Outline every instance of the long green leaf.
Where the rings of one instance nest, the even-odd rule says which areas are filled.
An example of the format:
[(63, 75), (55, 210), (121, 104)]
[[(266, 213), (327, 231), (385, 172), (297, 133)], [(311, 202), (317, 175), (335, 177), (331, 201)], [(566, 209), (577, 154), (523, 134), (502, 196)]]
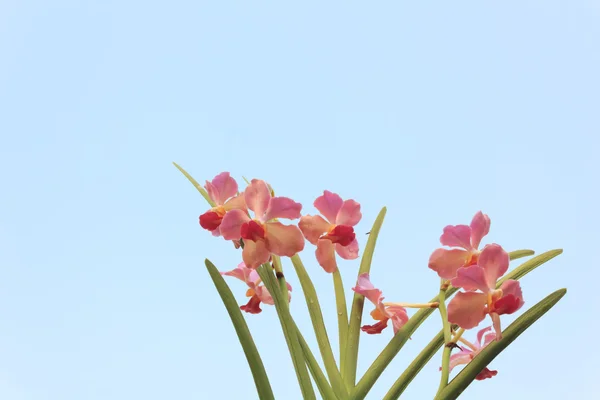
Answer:
[(345, 365), (346, 349), (346, 344), (348, 337), (348, 317), (345, 293), (343, 283), (339, 269), (337, 269), (331, 274), (333, 275), (334, 289), (335, 294), (338, 323), (339, 341), (339, 348), (340, 364), (341, 366)]
[(204, 198), (210, 205), (211, 207), (215, 207), (215, 204), (210, 197), (205, 189), (186, 171), (180, 166), (177, 163), (173, 162), (174, 166), (189, 180), (200, 193)]
[(274, 400), (274, 396), (261, 358), (253, 340), (251, 334), (234, 296), (221, 275), (217, 269), (209, 260), (205, 260), (206, 267), (221, 298), (227, 310), (236, 332), (251, 370), (260, 400)]
[(302, 393), (304, 399), (316, 400), (315, 395), (305, 361), (302, 349), (297, 334), (297, 330), (291, 316), (287, 305), (288, 299), (283, 297), (269, 263), (261, 265), (257, 270), (264, 284), (271, 295), (277, 312), (296, 373), (297, 377)]
[[(342, 367), (342, 375), (347, 388), (351, 388), (355, 385), (359, 346), (360, 330), (364, 305), (364, 296), (355, 292), (353, 299), (349, 322), (348, 334), (345, 363)], [(383, 207), (377, 217), (370, 232), (361, 261), (358, 275), (365, 273), (369, 273), (377, 239), (387, 211), (386, 207)]]
[(296, 328), (298, 337), (307, 365), (321, 395), (324, 400), (342, 400), (338, 398), (329, 384), (326, 377), (323, 372), (309, 347), (300, 331)]
[[(351, 394), (352, 400), (362, 400), (373, 386), (385, 369), (401, 349), (407, 340), (424, 321), (427, 317), (433, 313), (435, 309), (428, 308), (421, 309), (414, 314), (404, 326), (392, 339), (386, 346), (368, 369), (360, 380)], [(542, 254), (524, 263), (507, 275), (519, 278), (525, 275), (521, 271), (529, 272), (533, 270), (532, 265), (538, 266), (561, 253), (554, 250)], [(534, 252), (530, 250), (518, 250), (509, 253), (510, 259), (512, 260), (530, 255)], [(446, 298), (450, 298), (458, 289), (451, 286), (446, 293)], [(403, 389), (409, 384), (410, 382), (397, 382), (393, 386)], [(418, 371), (414, 373), (403, 374), (399, 379), (403, 376), (412, 380)], [(439, 302), (439, 297), (435, 296), (430, 302)], [(429, 360), (431, 357), (423, 356), (423, 360)], [(555, 255), (551, 257), (548, 256), (549, 253)], [(534, 260), (543, 260), (538, 262)]]
[(522, 315), (515, 320), (503, 333), (501, 341), (495, 341), (490, 344), (475, 357), (450, 383), (435, 400), (454, 400), (464, 391), (481, 371), (497, 356), (528, 328), (554, 306), (566, 293), (567, 289), (560, 289), (549, 295), (532, 307)]
[[(385, 396), (385, 400), (393, 400), (398, 398), (424, 366), (428, 362), (444, 343), (443, 336), (443, 330), (441, 330), (430, 342), (425, 348), (401, 375), (396, 381)], [(561, 248), (543, 253), (536, 257), (520, 265), (506, 275), (510, 279), (514, 279), (518, 280), (539, 266), (562, 253)], [(518, 250), (509, 253), (511, 260), (535, 254), (532, 250)], [(498, 289), (505, 279), (498, 280), (497, 287)], [(454, 288), (451, 293), (453, 293), (458, 289)]]
[(328, 336), (321, 309), (318, 297), (314, 285), (299, 256), (297, 254), (290, 258), (299, 279), (306, 301), (307, 306), (317, 341), (324, 365), (333, 389), (339, 398), (347, 398), (347, 392), (336, 364), (334, 356)]

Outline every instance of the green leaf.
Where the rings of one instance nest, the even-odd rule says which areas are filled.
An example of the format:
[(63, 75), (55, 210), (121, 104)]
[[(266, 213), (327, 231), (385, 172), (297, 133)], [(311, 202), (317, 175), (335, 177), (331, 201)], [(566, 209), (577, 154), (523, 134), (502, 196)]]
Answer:
[(344, 398), (348, 396), (345, 388), (339, 371), (336, 364), (334, 356), (328, 336), (316, 290), (298, 254), (290, 258), (298, 276), (305, 298), (317, 341), (324, 365), (333, 389), (339, 398)]
[(274, 400), (274, 396), (261, 358), (253, 340), (251, 334), (234, 296), (221, 275), (217, 269), (209, 260), (205, 260), (206, 267), (221, 298), (227, 310), (241, 344), (252, 373), (260, 400)]
[(215, 203), (213, 202), (205, 189), (186, 171), (180, 166), (177, 163), (173, 162), (174, 166), (189, 180), (200, 193), (204, 198), (210, 205), (211, 207), (215, 207)]
[(503, 331), (503, 338), (499, 341), (495, 341), (484, 348), (450, 383), (435, 400), (454, 400), (464, 391), (481, 371), (497, 356), (528, 328), (554, 306), (566, 293), (567, 289), (560, 289), (549, 295), (532, 307), (522, 315), (515, 320), (507, 329)]
[(297, 377), (302, 393), (303, 399), (316, 400), (315, 395), (305, 361), (302, 349), (297, 334), (297, 329), (289, 311), (288, 302), (287, 298), (283, 298), (276, 279), (272, 271), (271, 265), (267, 263), (258, 268), (257, 271), (272, 297), (277, 312), (296, 373)]
[[(352, 394), (353, 400), (362, 400), (374, 385), (376, 381), (385, 369), (401, 349), (408, 339), (427, 317), (433, 313), (434, 309), (421, 309), (414, 314), (400, 331), (396, 334), (379, 355), (360, 380)], [(537, 267), (560, 254), (563, 250), (551, 250), (529, 260), (519, 266), (509, 273), (502, 279), (498, 281), (497, 287), (499, 287), (505, 279), (519, 279)], [(410, 366), (417, 366), (418, 369), (405, 371), (395, 383), (392, 388), (400, 395), (424, 365), (415, 364)], [(508, 254), (514, 259), (525, 256), (530, 254), (531, 250), (519, 250)], [(429, 361), (433, 355), (439, 348), (438, 346), (431, 355), (423, 354), (417, 356), (424, 362)], [(450, 298), (458, 289), (451, 286), (446, 293), (446, 298)], [(429, 302), (439, 302), (439, 297), (437, 296)], [(395, 398), (392, 393), (388, 393), (391, 399)], [(437, 336), (432, 341), (437, 342)], [(432, 349), (431, 344), (426, 347)], [(407, 383), (402, 379), (408, 379)]]
[(346, 350), (346, 346), (348, 335), (348, 318), (345, 294), (343, 283), (339, 269), (337, 269), (332, 273), (333, 277), (338, 323), (340, 355), (340, 365), (345, 365)]
[[(414, 378), (439, 349), (444, 344), (443, 335), (443, 331), (440, 331), (401, 375), (396, 381), (386, 395), (385, 400), (390, 400), (399, 398), (399, 397)], [(539, 266), (562, 253), (561, 248), (543, 253), (536, 257), (523, 263), (507, 274), (505, 278), (499, 280), (496, 287), (499, 288), (506, 279), (512, 279), (519, 280)], [(509, 253), (511, 260), (530, 255), (534, 252), (530, 250), (518, 250)], [(451, 288), (448, 292), (447, 298), (451, 294), (456, 292), (457, 288)]]
[[(360, 333), (360, 329), (364, 304), (364, 296), (359, 294), (355, 293), (353, 298), (352, 307), (349, 320), (348, 336), (345, 363), (342, 367), (342, 375), (347, 388), (351, 388), (355, 385)], [(371, 264), (377, 239), (384, 220), (387, 209), (383, 207), (377, 217), (370, 232), (363, 254), (361, 261), (358, 275), (370, 272)]]

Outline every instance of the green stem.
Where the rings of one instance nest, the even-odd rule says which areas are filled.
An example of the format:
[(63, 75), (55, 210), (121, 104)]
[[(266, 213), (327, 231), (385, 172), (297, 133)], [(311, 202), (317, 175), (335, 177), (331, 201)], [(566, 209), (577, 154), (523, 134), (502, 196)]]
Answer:
[[(280, 290), (284, 299), (289, 299), (289, 293), (286, 280), (283, 271), (280, 257), (274, 254), (272, 255), (273, 261), (273, 268), (275, 272), (279, 287)], [(289, 306), (289, 301), (285, 303)]]
[(439, 309), (443, 325), (443, 334), (445, 347), (444, 348), (442, 358), (442, 368), (440, 382), (438, 389), (438, 395), (448, 384), (450, 370), (449, 365), (452, 348), (450, 345), (452, 339), (451, 326), (448, 321), (446, 305), (446, 293), (449, 283), (442, 281), (438, 297), (439, 299)]
[(297, 330), (294, 322), (289, 312), (289, 310), (287, 298), (283, 298), (274, 275), (270, 264), (266, 263), (261, 266), (257, 270), (265, 286), (273, 298), (277, 312), (293, 363), (301, 390), (303, 399), (316, 400), (315, 394), (307, 368), (302, 349), (297, 334)]
[(343, 369), (345, 364), (347, 336), (348, 334), (348, 318), (345, 294), (343, 283), (339, 269), (336, 269), (333, 273), (334, 288), (335, 292), (337, 313), (339, 334), (340, 360), (341, 369)]

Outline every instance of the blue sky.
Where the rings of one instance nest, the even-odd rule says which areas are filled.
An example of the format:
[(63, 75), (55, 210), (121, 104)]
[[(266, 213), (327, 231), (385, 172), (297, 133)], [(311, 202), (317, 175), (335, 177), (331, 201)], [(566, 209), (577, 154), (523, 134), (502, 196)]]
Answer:
[[(363, 219), (357, 229), (362, 244), (380, 207), (389, 209), (374, 260), (372, 278), (390, 301), (427, 301), (437, 292), (438, 278), (426, 265), (445, 224), (467, 223), (480, 208), (491, 216), (493, 229), (485, 242), (498, 242), (509, 250), (565, 248), (564, 254), (522, 280), (527, 307), (562, 286), (570, 291), (559, 304), (490, 365), (500, 373), (491, 380), (475, 383), (464, 393), (464, 399), (531, 399), (593, 398), (598, 391), (597, 311), (599, 194), (597, 181), (600, 119), (600, 3), (596, 1), (413, 2), (279, 2), (25, 1), (0, 1), (0, 315), (0, 398), (14, 400), (257, 398), (244, 356), (202, 262), (207, 256), (222, 270), (234, 268), (240, 257), (226, 242), (211, 237), (198, 226), (197, 218), (208, 206), (170, 162), (177, 161), (201, 182), (223, 171), (268, 180), (278, 193), (303, 202), (305, 212), (314, 212), (312, 202), (325, 188), (362, 203)], [(299, 393), (273, 307), (247, 319), (267, 368), (277, 398), (299, 399)], [(426, 322), (382, 377), (368, 398), (379, 400), (402, 370), (440, 328), (436, 314)], [(319, 291), (332, 342), (336, 342), (332, 283), (315, 261), (309, 244), (303, 258)], [(405, 392), (407, 399), (431, 399), (438, 382), (439, 354)], [(390, 330), (379, 336), (361, 336), (360, 375), (392, 336)], [(295, 293), (291, 308), (311, 344), (315, 345), (299, 285), (292, 276)], [(347, 290), (353, 285), (359, 262), (344, 262), (341, 266)], [(243, 300), (244, 285), (231, 281), (232, 290)]]

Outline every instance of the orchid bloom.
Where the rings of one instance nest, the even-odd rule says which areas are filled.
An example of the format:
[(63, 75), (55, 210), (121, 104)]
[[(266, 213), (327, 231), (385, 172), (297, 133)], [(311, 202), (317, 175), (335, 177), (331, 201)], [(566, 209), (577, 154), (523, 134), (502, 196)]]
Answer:
[(456, 277), (451, 282), (454, 287), (461, 287), (468, 292), (460, 292), (448, 303), (448, 321), (465, 329), (470, 329), (475, 327), (489, 314), (493, 322), (497, 340), (501, 339), (500, 315), (514, 313), (524, 305), (523, 297), (519, 282), (515, 280), (508, 280), (503, 283), (500, 288), (496, 290), (496, 281), (508, 270), (509, 260), (509, 255), (502, 247), (496, 244), (491, 244), (485, 246), (479, 257), (478, 264), (458, 269)]
[[(221, 272), (221, 275), (231, 276), (241, 280), (247, 284), (249, 288), (246, 293), (246, 296), (250, 298), (247, 304), (240, 306), (240, 309), (251, 314), (257, 314), (261, 312), (260, 304), (263, 303), (270, 305), (274, 305), (274, 301), (267, 288), (263, 285), (261, 285), (261, 280), (259, 275), (256, 270), (248, 268), (242, 261), (236, 269), (226, 272)], [(291, 301), (291, 293), (292, 289), (291, 285), (287, 282), (288, 292), (288, 301)]]
[(236, 208), (226, 213), (221, 223), (221, 233), (226, 240), (236, 240), (243, 239), (244, 247), (242, 253), (242, 257), (247, 267), (255, 270), (262, 264), (268, 262), (272, 253), (281, 256), (291, 257), (304, 248), (304, 239), (298, 227), (294, 225), (284, 225), (276, 219), (282, 218), (291, 219), (300, 218), (301, 205), (286, 197), (273, 197), (266, 182), (254, 178), (244, 191), (243, 196), (248, 207), (256, 215), (253, 219), (248, 216), (246, 212)]
[(227, 212), (234, 209), (245, 210), (246, 208), (244, 197), (238, 194), (238, 186), (236, 181), (230, 176), (229, 172), (223, 172), (214, 177), (212, 182), (206, 181), (205, 188), (210, 198), (216, 205), (199, 217), (199, 222), (202, 228), (210, 231), (215, 236), (221, 236), (220, 228), (223, 218)]
[[(491, 329), (491, 327), (487, 327), (480, 330), (477, 334), (477, 342), (471, 343), (461, 338), (462, 339), (458, 339), (468, 347), (463, 347), (461, 351), (455, 354), (450, 357), (450, 366), (449, 364), (450, 372), (455, 366), (468, 364), (476, 356), (489, 344), (496, 339), (496, 334), (492, 332), (488, 333)], [(483, 380), (497, 375), (497, 371), (488, 369), (486, 366), (475, 378), (477, 380)]]
[(445, 227), (440, 238), (441, 245), (452, 247), (451, 249), (440, 248), (435, 250), (430, 257), (429, 262), (429, 268), (437, 272), (439, 276), (443, 279), (449, 280), (454, 278), (459, 268), (476, 264), (480, 253), (478, 249), (482, 238), (489, 233), (490, 225), (490, 220), (488, 216), (480, 211), (472, 218), (470, 226), (464, 225), (450, 225)]
[(316, 258), (325, 271), (331, 273), (337, 270), (335, 252), (342, 258), (349, 260), (358, 258), (358, 246), (353, 227), (361, 220), (360, 204), (353, 200), (342, 200), (340, 196), (329, 191), (324, 191), (324, 194), (315, 200), (314, 205), (325, 218), (319, 215), (315, 216), (307, 215), (300, 219), (299, 226), (307, 240), (317, 246), (316, 253)]
[(364, 296), (377, 307), (371, 312), (371, 316), (378, 321), (375, 325), (364, 325), (361, 330), (369, 334), (377, 334), (381, 333), (383, 329), (387, 327), (388, 320), (392, 320), (394, 335), (408, 321), (408, 317), (406, 309), (400, 305), (392, 303), (383, 303), (384, 298), (381, 291), (373, 286), (368, 273), (364, 273), (359, 275), (356, 287), (352, 288), (353, 291)]

